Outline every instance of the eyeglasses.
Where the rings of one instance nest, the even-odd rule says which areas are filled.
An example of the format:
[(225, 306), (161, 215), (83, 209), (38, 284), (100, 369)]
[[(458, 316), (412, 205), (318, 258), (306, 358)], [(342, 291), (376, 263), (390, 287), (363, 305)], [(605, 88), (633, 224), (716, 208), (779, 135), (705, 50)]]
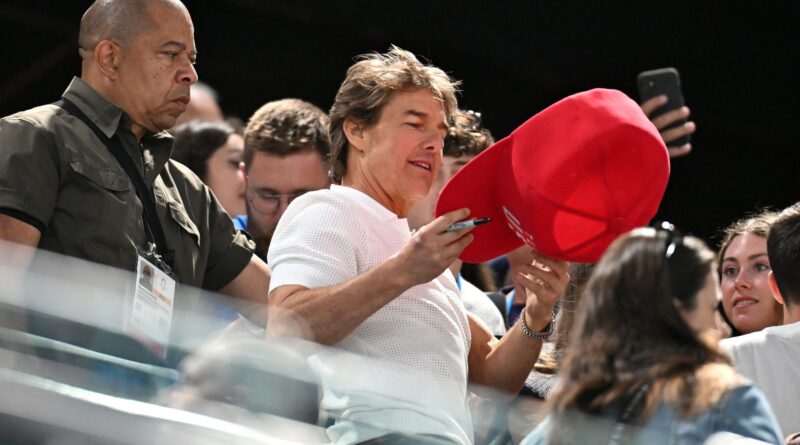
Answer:
[(666, 236), (664, 256), (668, 261), (671, 258), (679, 244), (682, 243), (683, 235), (677, 230), (673, 224), (665, 221), (659, 221), (661, 222), (656, 222), (651, 225), (657, 232), (665, 232)]
[(281, 205), (282, 200), (286, 199), (286, 206), (288, 206), (292, 201), (307, 192), (291, 194), (270, 194), (259, 191), (251, 192), (251, 195), (248, 199), (248, 201), (256, 211), (265, 215), (272, 216), (276, 214)]

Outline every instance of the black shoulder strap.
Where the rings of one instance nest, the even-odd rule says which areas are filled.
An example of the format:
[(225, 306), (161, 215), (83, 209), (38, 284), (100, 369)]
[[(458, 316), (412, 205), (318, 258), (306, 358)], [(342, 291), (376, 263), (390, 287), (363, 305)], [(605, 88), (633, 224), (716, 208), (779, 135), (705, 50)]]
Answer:
[(148, 241), (155, 244), (156, 250), (167, 264), (172, 265), (172, 253), (168, 251), (163, 230), (157, 214), (152, 193), (146, 186), (133, 161), (124, 149), (118, 135), (108, 138), (95, 123), (72, 102), (65, 98), (55, 104), (82, 121), (106, 146), (130, 179), (135, 189), (136, 193), (143, 205), (144, 213), (144, 219)]

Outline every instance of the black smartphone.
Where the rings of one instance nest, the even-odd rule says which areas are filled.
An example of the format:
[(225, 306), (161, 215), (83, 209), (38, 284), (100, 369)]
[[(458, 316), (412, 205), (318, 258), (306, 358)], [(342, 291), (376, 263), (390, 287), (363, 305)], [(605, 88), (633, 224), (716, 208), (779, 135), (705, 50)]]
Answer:
[[(673, 110), (678, 109), (684, 106), (684, 101), (682, 93), (679, 72), (674, 68), (671, 67), (641, 72), (637, 77), (637, 82), (641, 103), (659, 95), (666, 95), (668, 99), (667, 103), (654, 110), (650, 117), (651, 119)], [(687, 135), (670, 142), (670, 146), (682, 146), (690, 142), (690, 136)], [(661, 131), (679, 126), (686, 123), (686, 119), (679, 119), (661, 130)]]

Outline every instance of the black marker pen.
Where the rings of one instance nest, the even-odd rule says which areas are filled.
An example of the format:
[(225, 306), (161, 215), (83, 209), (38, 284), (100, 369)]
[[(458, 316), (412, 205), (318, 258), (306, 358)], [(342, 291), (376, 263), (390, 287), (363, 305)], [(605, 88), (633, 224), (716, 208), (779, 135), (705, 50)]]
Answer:
[(475, 219), (467, 220), (457, 222), (449, 226), (445, 231), (447, 232), (451, 232), (474, 227), (491, 222), (492, 218), (479, 218)]

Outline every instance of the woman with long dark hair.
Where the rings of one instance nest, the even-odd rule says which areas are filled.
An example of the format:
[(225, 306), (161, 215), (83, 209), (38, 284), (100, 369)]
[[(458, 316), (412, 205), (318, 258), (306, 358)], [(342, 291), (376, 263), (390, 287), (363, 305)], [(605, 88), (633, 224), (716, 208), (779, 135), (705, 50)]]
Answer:
[(781, 443), (781, 435), (774, 416), (761, 391), (744, 381), (731, 366), (729, 359), (718, 350), (717, 307), (720, 295), (715, 257), (702, 241), (693, 237), (682, 237), (666, 222), (658, 228), (637, 229), (615, 241), (595, 268), (579, 308), (566, 359), (560, 370), (561, 383), (549, 400), (550, 416), (525, 439), (524, 444), (632, 443), (643, 444), (666, 443), (702, 443), (712, 434), (723, 431), (772, 443)]

